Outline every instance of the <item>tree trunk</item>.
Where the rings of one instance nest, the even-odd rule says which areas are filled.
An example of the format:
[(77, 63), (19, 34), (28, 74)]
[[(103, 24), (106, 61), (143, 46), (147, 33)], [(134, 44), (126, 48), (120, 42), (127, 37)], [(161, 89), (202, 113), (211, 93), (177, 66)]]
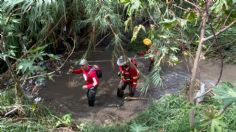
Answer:
[(206, 12), (204, 12), (202, 16), (202, 22), (201, 26), (200, 39), (198, 47), (196, 54), (196, 56), (194, 60), (194, 64), (192, 69), (192, 73), (190, 85), (189, 95), (189, 99), (191, 103), (194, 103), (194, 88), (196, 81), (196, 75), (198, 67), (200, 61), (199, 59), (201, 54), (204, 41), (205, 30), (206, 24)]
[[(201, 25), (200, 38), (198, 47), (194, 61), (194, 64), (192, 69), (192, 73), (190, 85), (189, 94), (189, 100), (193, 105), (194, 103), (194, 92), (196, 81), (196, 77), (198, 66), (200, 61), (200, 57), (202, 50), (202, 49), (204, 42), (205, 30), (206, 26), (207, 12), (207, 8), (208, 10), (207, 6), (208, 2), (206, 2), (206, 10), (203, 12), (201, 20), (202, 21)], [(195, 110), (194, 108), (190, 111), (189, 116), (190, 128), (194, 129), (192, 128), (194, 128), (195, 121), (194, 123), (195, 117)]]
[(94, 25), (92, 28), (92, 33), (91, 37), (93, 48), (94, 52), (95, 51), (96, 43), (96, 27)]
[[(200, 38), (198, 47), (194, 61), (193, 67), (192, 69), (192, 73), (190, 85), (189, 92), (189, 100), (193, 105), (194, 103), (194, 92), (196, 81), (196, 76), (198, 67), (200, 60), (200, 56), (202, 52), (202, 48), (205, 40), (205, 35), (206, 23), (208, 12), (209, 7), (212, 3), (212, 0), (205, 0), (205, 10), (201, 10), (199, 7), (199, 11), (203, 13), (201, 17), (201, 23)], [(194, 127), (195, 121), (194, 123), (195, 117), (195, 108), (194, 108), (190, 111), (189, 116), (190, 128), (193, 129)], [(197, 5), (196, 7), (198, 7)]]

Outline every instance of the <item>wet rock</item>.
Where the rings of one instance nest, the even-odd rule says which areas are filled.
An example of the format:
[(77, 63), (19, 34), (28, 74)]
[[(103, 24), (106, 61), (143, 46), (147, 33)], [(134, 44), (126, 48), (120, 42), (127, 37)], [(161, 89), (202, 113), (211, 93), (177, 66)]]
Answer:
[[(198, 104), (203, 101), (204, 98), (204, 96), (202, 96), (205, 92), (206, 91), (205, 84), (203, 83), (200, 84), (200, 88), (197, 93), (197, 92), (195, 97), (199, 97), (199, 98), (196, 99), (196, 104)], [(201, 96), (201, 97), (200, 97)]]
[(112, 124), (112, 120), (110, 119), (106, 119), (104, 122), (105, 125), (109, 125)]
[(41, 97), (36, 97), (34, 100), (34, 101), (37, 105), (42, 99)]

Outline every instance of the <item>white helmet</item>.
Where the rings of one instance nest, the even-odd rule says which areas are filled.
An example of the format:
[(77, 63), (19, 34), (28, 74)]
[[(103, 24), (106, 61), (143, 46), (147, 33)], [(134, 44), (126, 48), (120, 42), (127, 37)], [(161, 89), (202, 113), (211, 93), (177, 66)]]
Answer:
[(88, 65), (88, 61), (85, 59), (81, 59), (79, 65)]
[(122, 66), (128, 63), (129, 61), (130, 60), (126, 57), (122, 56), (120, 56), (117, 61), (117, 65), (120, 66)]

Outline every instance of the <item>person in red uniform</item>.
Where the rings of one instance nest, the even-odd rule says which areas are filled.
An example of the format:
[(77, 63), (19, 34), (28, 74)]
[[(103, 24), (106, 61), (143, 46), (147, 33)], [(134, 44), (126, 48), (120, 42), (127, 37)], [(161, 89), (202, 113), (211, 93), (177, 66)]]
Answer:
[(137, 84), (137, 82), (139, 78), (139, 73), (135, 65), (135, 64), (132, 63), (131, 60), (123, 56), (120, 56), (117, 61), (117, 65), (119, 66), (119, 70), (118, 74), (121, 78), (117, 91), (117, 96), (119, 97), (123, 97), (124, 95), (124, 91), (127, 86), (129, 86), (129, 96), (134, 96), (136, 90)]
[[(153, 44), (151, 40), (149, 38), (145, 38), (143, 41), (143, 44), (146, 45), (146, 50), (145, 51), (141, 51), (137, 53), (139, 56), (145, 56), (147, 54), (151, 53), (159, 55), (161, 53), (159, 51), (152, 48), (152, 44)], [(154, 65), (155, 59), (154, 57), (149, 57), (150, 62), (148, 71), (151, 71)]]
[(90, 66), (92, 65), (89, 65), (86, 59), (82, 59), (79, 64), (80, 66), (80, 68), (76, 69), (69, 69), (69, 72), (77, 74), (82, 74), (86, 83), (86, 84), (82, 86), (83, 89), (87, 89), (87, 93), (88, 103), (89, 106), (94, 106), (95, 101), (96, 91), (99, 85), (99, 79), (95, 70), (93, 70), (93, 67), (97, 65)]

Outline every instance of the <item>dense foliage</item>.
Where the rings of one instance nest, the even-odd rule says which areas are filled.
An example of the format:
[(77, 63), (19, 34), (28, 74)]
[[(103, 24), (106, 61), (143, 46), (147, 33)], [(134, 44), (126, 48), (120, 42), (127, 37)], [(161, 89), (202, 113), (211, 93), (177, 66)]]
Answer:
[[(2, 40), (4, 45), (1, 52), (1, 64), (4, 64), (6, 57), (13, 63), (17, 65), (13, 70), (20, 74), (24, 74), (24, 78), (39, 74), (46, 73), (44, 66), (36, 66), (38, 62), (49, 58), (58, 59), (54, 54), (63, 50), (67, 53), (73, 51), (71, 47), (81, 48), (82, 45), (86, 46), (88, 51), (95, 48), (102, 43), (114, 50), (113, 56), (114, 60), (118, 55), (123, 53), (123, 46), (134, 45), (141, 44), (144, 38), (149, 38), (153, 41), (154, 49), (158, 49), (161, 54), (157, 54), (151, 52), (148, 56), (154, 56), (157, 60), (155, 70), (147, 77), (152, 79), (153, 84), (160, 84), (159, 66), (161, 61), (165, 58), (171, 65), (175, 65), (180, 62), (177, 56), (177, 51), (182, 50), (185, 55), (190, 55), (196, 51), (196, 46), (199, 40), (199, 30), (201, 23), (201, 11), (204, 10), (204, 1), (200, 1), (192, 4), (182, 1), (163, 1), (149, 0), (145, 1), (139, 0), (126, 0), (104, 1), (98, 0), (94, 1), (86, 0), (81, 1), (73, 0), (68, 1), (58, 0), (40, 0), (36, 1), (30, 0), (6, 0), (1, 2), (1, 18), (0, 23)], [(218, 44), (214, 41), (209, 39), (213, 38), (212, 34), (220, 32), (222, 28), (235, 21), (235, 0), (226, 1), (216, 0), (208, 10), (208, 21), (206, 26), (205, 37), (206, 44), (204, 46), (206, 52), (211, 51), (219, 52), (218, 48), (222, 49), (217, 45), (222, 45), (228, 51), (226, 55), (232, 59), (234, 46), (231, 46), (235, 37), (233, 37), (235, 28), (226, 33), (219, 38)], [(7, 69), (5, 64), (2, 70)], [(85, 56), (89, 54), (87, 51)]]
[[(144, 57), (153, 57), (157, 60), (153, 69), (148, 75), (143, 76), (146, 81), (143, 91), (146, 92), (151, 83), (158, 85), (161, 83), (161, 63), (164, 61), (174, 66), (180, 62), (179, 55), (189, 59), (195, 58), (193, 71), (198, 68), (199, 56), (209, 56), (223, 59), (228, 62), (235, 62), (235, 53), (236, 48), (234, 44), (235, 40), (236, 26), (236, 0), (199, 0), (199, 1), (177, 0), (95, 0), (0, 0), (0, 72), (2, 73), (0, 83), (0, 88), (16, 88), (8, 93), (2, 90), (0, 103), (3, 110), (10, 108), (24, 112), (21, 114), (30, 119), (21, 119), (17, 121), (6, 118), (1, 118), (1, 129), (4, 131), (10, 130), (21, 131), (36, 131), (42, 128), (47, 129), (51, 124), (54, 128), (59, 124), (69, 124), (71, 118), (67, 115), (62, 119), (55, 117), (46, 110), (41, 111), (36, 114), (38, 106), (30, 101), (25, 101), (25, 94), (22, 90), (24, 85), (31, 79), (35, 79), (39, 82), (46, 78), (52, 79), (55, 72), (60, 70), (74, 51), (82, 49), (88, 51), (83, 55), (85, 57), (98, 46), (102, 45), (113, 50), (112, 57), (114, 61), (119, 55), (124, 54), (124, 49), (128, 47), (130, 48), (145, 50), (141, 45), (144, 38), (149, 38), (153, 44), (153, 50)], [(211, 131), (227, 129), (230, 130), (235, 130), (235, 110), (230, 107), (235, 101), (235, 86), (228, 84), (223, 84), (214, 89), (216, 99), (222, 99), (224, 104), (222, 109), (222, 113), (218, 111), (221, 105), (215, 100), (199, 106), (193, 104), (193, 95), (189, 93), (191, 104), (183, 98), (175, 95), (164, 97), (160, 100), (155, 102), (150, 108), (138, 117), (127, 124), (108, 127), (92, 127), (84, 126), (83, 131), (92, 131), (96, 129), (103, 131), (157, 131), (183, 131), (190, 130), (188, 119), (188, 112), (195, 108), (197, 112), (195, 129), (203, 131), (211, 130)], [(58, 60), (60, 59), (65, 61), (53, 71), (49, 72), (47, 66), (41, 63), (47, 60)], [(206, 114), (202, 118), (200, 114), (204, 109)], [(191, 84), (195, 81), (195, 75), (193, 74)], [(155, 54), (155, 49), (161, 54)], [(57, 56), (61, 54), (64, 56)]]

